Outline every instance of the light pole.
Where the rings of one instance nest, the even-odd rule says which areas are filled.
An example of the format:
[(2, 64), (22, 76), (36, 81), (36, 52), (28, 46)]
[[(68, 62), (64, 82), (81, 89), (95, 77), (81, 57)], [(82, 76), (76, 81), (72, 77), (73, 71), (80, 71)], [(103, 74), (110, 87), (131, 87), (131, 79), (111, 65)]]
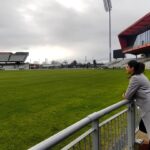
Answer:
[(111, 62), (111, 11), (112, 7), (111, 0), (103, 0), (104, 4), (105, 11), (108, 12), (109, 12), (109, 62)]

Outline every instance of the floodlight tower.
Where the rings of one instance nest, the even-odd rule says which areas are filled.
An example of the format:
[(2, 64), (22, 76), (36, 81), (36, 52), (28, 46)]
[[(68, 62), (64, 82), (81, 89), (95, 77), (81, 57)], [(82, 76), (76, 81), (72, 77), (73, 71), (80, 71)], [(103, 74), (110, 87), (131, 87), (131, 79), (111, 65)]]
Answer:
[(109, 62), (111, 62), (111, 13), (112, 7), (111, 0), (103, 0), (104, 4), (105, 11), (108, 12), (109, 12)]

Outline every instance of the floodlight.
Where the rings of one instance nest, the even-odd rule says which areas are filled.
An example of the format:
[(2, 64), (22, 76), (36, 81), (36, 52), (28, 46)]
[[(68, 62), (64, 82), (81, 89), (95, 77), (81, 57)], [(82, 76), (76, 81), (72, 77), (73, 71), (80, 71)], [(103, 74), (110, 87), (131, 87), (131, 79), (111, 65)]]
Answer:
[(112, 7), (111, 0), (103, 0), (104, 4), (105, 11), (108, 12), (109, 12), (109, 60), (111, 63), (111, 11)]
[(104, 9), (105, 7), (106, 12), (110, 11), (112, 8), (111, 0), (103, 0), (104, 4)]
[(103, 0), (104, 4), (105, 11), (108, 12), (109, 10), (108, 4), (107, 0)]

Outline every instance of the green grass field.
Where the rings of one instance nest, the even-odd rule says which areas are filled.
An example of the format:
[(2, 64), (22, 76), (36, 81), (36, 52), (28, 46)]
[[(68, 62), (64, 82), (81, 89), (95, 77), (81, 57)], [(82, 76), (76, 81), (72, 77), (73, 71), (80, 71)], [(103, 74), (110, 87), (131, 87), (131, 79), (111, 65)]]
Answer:
[[(28, 148), (49, 137), (55, 133), (61, 130), (92, 113), (106, 107), (121, 100), (122, 98), (122, 94), (126, 88), (128, 81), (126, 73), (125, 75), (125, 70), (47, 70), (39, 71), (1, 71), (0, 74), (0, 150), (24, 150)], [(150, 73), (147, 72), (147, 75), (150, 75)]]

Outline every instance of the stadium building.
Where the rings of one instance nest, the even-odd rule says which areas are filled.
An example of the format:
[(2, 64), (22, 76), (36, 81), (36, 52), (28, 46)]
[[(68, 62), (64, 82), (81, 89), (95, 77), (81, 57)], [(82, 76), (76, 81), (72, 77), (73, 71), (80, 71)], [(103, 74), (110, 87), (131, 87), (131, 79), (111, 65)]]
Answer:
[(16, 70), (25, 69), (29, 69), (29, 64), (27, 63), (25, 63), (25, 61), (29, 54), (28, 52), (18, 52), (14, 53), (8, 52), (0, 52), (0, 69), (3, 70)]
[[(146, 68), (149, 69), (150, 69), (150, 13), (147, 14), (141, 18), (121, 32), (118, 36), (121, 47), (121, 49), (115, 50), (113, 52), (113, 58), (116, 60), (108, 64), (108, 67), (111, 68), (123, 68), (129, 60), (134, 59), (132, 58), (128, 58), (124, 59), (125, 58), (125, 54), (131, 54), (136, 56), (135, 59), (136, 59), (141, 62), (145, 63)], [(123, 59), (119, 59), (117, 58), (123, 58)]]
[(150, 12), (143, 17), (137, 21), (132, 25), (130, 26), (119, 34), (118, 38), (119, 38), (120, 43), (123, 53), (128, 54), (132, 54), (137, 55), (142, 54), (149, 58), (150, 54)]

